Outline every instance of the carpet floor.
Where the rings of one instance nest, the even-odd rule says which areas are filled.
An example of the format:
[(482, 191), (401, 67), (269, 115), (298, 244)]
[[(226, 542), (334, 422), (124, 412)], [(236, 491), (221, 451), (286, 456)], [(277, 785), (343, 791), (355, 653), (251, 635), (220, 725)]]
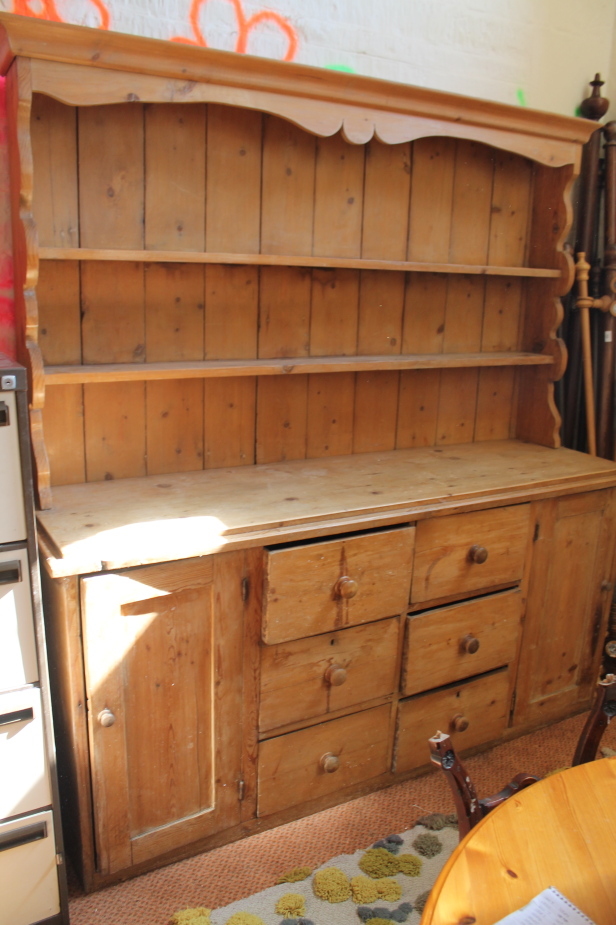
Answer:
[[(308, 817), (214, 850), (88, 895), (83, 894), (74, 881), (70, 885), (70, 925), (166, 925), (174, 912), (189, 907), (218, 908), (274, 885), (282, 873), (299, 866), (317, 867), (340, 854), (351, 854), (388, 835), (410, 830), (421, 815), (433, 812), (447, 813), (453, 811), (453, 801), (447, 784), (441, 773), (433, 772)], [(585, 717), (578, 716), (499, 746), (465, 761), (480, 796), (497, 792), (517, 773), (524, 770), (541, 776), (569, 764)], [(606, 732), (602, 744), (616, 750), (616, 722)]]

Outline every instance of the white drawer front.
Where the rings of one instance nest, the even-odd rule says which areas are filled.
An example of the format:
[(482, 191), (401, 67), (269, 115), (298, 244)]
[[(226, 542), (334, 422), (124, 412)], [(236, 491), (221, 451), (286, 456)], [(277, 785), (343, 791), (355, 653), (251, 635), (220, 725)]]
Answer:
[(0, 921), (16, 925), (30, 925), (58, 914), (60, 909), (54, 833), (52, 812), (47, 811), (0, 824), (0, 892), (1, 902)]
[(0, 550), (0, 690), (11, 690), (38, 681), (38, 672), (31, 599), (27, 550)]
[(51, 794), (45, 753), (40, 694), (38, 689), (33, 688), (0, 694), (0, 819), (36, 810), (51, 804)]
[(2, 516), (0, 520), (0, 543), (22, 542), (26, 537), (26, 526), (23, 496), (15, 394), (11, 392), (0, 392), (0, 447), (2, 499)]

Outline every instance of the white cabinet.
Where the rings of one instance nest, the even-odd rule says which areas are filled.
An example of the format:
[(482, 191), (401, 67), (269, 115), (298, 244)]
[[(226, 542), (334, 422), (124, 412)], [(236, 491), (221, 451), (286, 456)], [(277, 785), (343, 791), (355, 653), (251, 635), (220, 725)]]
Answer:
[(2, 493), (0, 520), (0, 925), (68, 925), (64, 861), (57, 801), (57, 785), (52, 772), (53, 750), (42, 616), (36, 602), (40, 599), (30, 484), (25, 371), (0, 355), (0, 485)]

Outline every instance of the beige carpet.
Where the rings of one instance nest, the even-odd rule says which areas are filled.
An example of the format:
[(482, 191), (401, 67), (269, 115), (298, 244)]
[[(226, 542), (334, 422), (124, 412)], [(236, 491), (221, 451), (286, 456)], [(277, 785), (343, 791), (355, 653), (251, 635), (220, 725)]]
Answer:
[(282, 883), (213, 911), (206, 908), (181, 911), (172, 921), (178, 925), (278, 925), (286, 920), (289, 925), (380, 925), (384, 922), (393, 923), (417, 922), (428, 894), (445, 862), (458, 842), (457, 826), (443, 824), (453, 819), (437, 815), (425, 817), (425, 822), (400, 835), (391, 835), (350, 855), (335, 857), (308, 874), (305, 868), (295, 869), (291, 882)]
[[(189, 907), (219, 908), (274, 885), (282, 873), (298, 866), (318, 867), (337, 855), (354, 853), (390, 833), (404, 832), (412, 828), (419, 817), (427, 813), (453, 811), (453, 804), (449, 789), (441, 774), (432, 773), (278, 828), (243, 840), (86, 896), (73, 885), (70, 907), (71, 925), (166, 925), (174, 912)], [(466, 762), (480, 795), (491, 794), (502, 788), (516, 772), (523, 770), (543, 776), (550, 771), (569, 764), (584, 718), (576, 717), (495, 748)], [(616, 749), (616, 721), (608, 728), (603, 744)]]

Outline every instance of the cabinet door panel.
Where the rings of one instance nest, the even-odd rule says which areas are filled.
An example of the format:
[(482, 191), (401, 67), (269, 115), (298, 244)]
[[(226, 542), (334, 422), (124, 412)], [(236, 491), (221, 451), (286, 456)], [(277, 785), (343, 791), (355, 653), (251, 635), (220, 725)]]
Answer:
[(93, 798), (99, 867), (102, 873), (112, 873), (239, 822), (238, 781), (241, 774), (241, 676), (243, 605), (241, 599), (242, 553), (91, 577), (82, 581), (86, 667), (90, 712), (90, 738), (93, 767)]
[(597, 679), (610, 599), (605, 583), (612, 581), (614, 538), (615, 492), (607, 490), (546, 501), (539, 504), (526, 616), (517, 687), (515, 724), (555, 720), (589, 701)]

